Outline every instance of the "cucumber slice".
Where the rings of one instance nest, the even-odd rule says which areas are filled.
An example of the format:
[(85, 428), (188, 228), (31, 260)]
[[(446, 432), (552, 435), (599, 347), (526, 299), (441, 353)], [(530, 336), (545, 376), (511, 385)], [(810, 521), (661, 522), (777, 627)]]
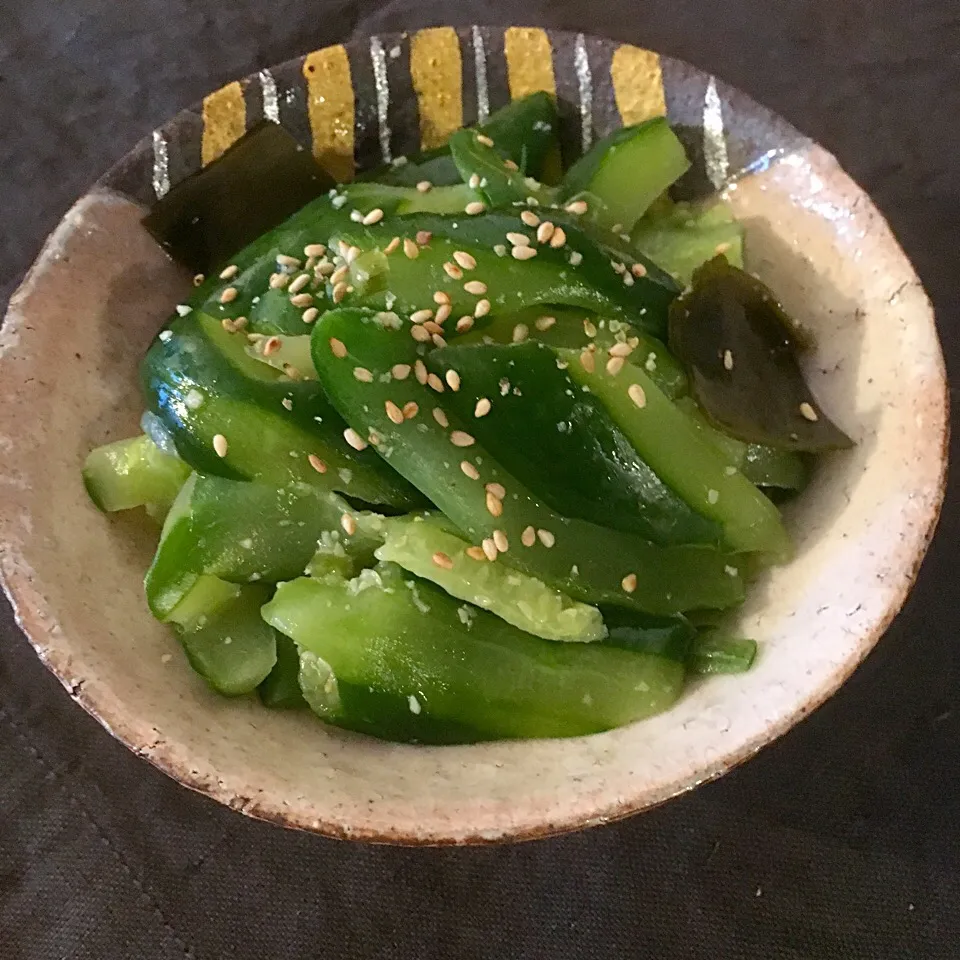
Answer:
[(87, 456), (82, 473), (84, 485), (92, 501), (102, 511), (111, 512), (129, 509), (140, 506), (153, 505), (157, 511), (171, 504), (190, 473), (190, 468), (182, 460), (161, 451), (146, 435), (110, 443), (96, 448)]
[(267, 676), (257, 687), (258, 696), (265, 707), (277, 709), (292, 709), (306, 706), (299, 680), (300, 666), (300, 655), (297, 646), (291, 639), (280, 633), (275, 632), (276, 642), (276, 663)]
[(629, 231), (657, 198), (689, 169), (690, 164), (682, 145), (671, 129), (665, 117), (657, 117), (640, 124), (618, 130), (598, 142), (566, 172), (561, 185), (561, 195), (565, 201), (583, 198), (588, 204), (587, 217), (596, 225), (618, 234)]
[[(430, 518), (413, 517), (385, 521), (386, 540), (376, 551), (378, 560), (394, 562), (418, 576), (436, 583), (451, 595), (493, 613), (527, 633), (550, 640), (587, 642), (602, 639), (606, 634), (602, 616), (597, 608), (576, 601), (539, 580), (499, 564), (473, 558), (466, 554), (469, 543), (448, 532)], [(466, 611), (464, 617), (473, 617), (473, 611)]]

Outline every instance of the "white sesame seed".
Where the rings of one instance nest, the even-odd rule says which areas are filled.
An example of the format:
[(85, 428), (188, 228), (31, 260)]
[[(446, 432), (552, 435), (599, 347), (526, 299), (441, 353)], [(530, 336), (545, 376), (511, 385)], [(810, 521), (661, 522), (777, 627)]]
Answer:
[(524, 547), (532, 547), (536, 541), (536, 532), (533, 526), (527, 526), (523, 531), (521, 535), (521, 542)]
[(555, 538), (554, 534), (547, 530), (543, 529), (538, 529), (536, 533), (539, 540), (545, 547), (550, 548), (554, 546), (555, 542)]
[(472, 270), (476, 268), (477, 264), (476, 260), (469, 252), (463, 251), (455, 251), (453, 254), (454, 261), (462, 268), (466, 270)]
[(477, 189), (480, 184), (480, 179), (479, 175), (475, 173), (471, 175), (469, 179), (468, 184), (471, 189)]
[(535, 326), (538, 331), (544, 332), (556, 324), (556, 318), (551, 316), (541, 316), (535, 322)]
[(445, 429), (449, 426), (448, 418), (442, 408), (436, 407), (432, 411), (432, 415), (438, 425)]
[(414, 366), (415, 377), (422, 386), (426, 384), (428, 375), (426, 367), (422, 360), (416, 359)]
[(473, 480), (479, 479), (480, 474), (475, 465), (468, 461), (466, 459), (460, 463), (460, 470), (469, 478)]
[(621, 357), (611, 356), (606, 365), (606, 372), (611, 376), (615, 376), (620, 373), (625, 363), (625, 359)]
[(575, 267), (580, 265), (583, 259), (583, 255), (578, 251), (571, 251), (568, 260), (571, 265)]
[(384, 253), (388, 255), (392, 253), (399, 247), (401, 242), (400, 237), (394, 236), (384, 249)]
[(417, 183), (416, 186), (417, 191), (421, 193), (425, 193), (429, 192), (432, 188), (432, 183), (428, 180), (422, 180)]
[(432, 236), (432, 232), (425, 230), (419, 230), (415, 235), (415, 239), (417, 244), (422, 247), (430, 243)]
[(307, 458), (310, 465), (315, 471), (321, 474), (326, 473), (327, 469), (325, 462), (316, 455), (311, 453)]
[(377, 223), (384, 218), (384, 211), (380, 208), (375, 208), (369, 212), (362, 218), (362, 225), (369, 226)]
[(503, 512), (503, 505), (501, 499), (488, 491), (485, 496), (485, 503), (487, 511), (495, 518), (499, 518)]
[(348, 291), (348, 286), (346, 282), (341, 281), (341, 282), (334, 285), (332, 292), (332, 299), (335, 304), (340, 303), (346, 295)]
[(480, 398), (475, 405), (474, 416), (478, 418), (485, 416), (491, 411), (491, 401), (487, 398)]
[(353, 369), (353, 374), (356, 380), (362, 382), (369, 383), (373, 381), (373, 375), (370, 370), (359, 366)]
[(519, 323), (514, 326), (512, 333), (512, 341), (515, 343), (519, 343), (525, 341), (529, 334), (529, 329), (527, 325), (522, 323)]
[(628, 395), (635, 405), (639, 408), (644, 408), (646, 404), (646, 395), (641, 385), (634, 383), (628, 389)]
[(418, 342), (424, 343), (430, 341), (431, 334), (421, 325), (413, 324), (410, 329), (411, 336)]
[(719, 499), (719, 492), (714, 489), (709, 489), (707, 495), (708, 502), (711, 504), (716, 504)]
[(404, 254), (410, 259), (416, 259), (419, 255), (419, 247), (414, 241), (409, 238), (405, 238), (403, 241), (403, 246)]
[(637, 587), (637, 575), (631, 572), (622, 579), (621, 584), (623, 590), (628, 593), (633, 593)]
[(575, 215), (581, 215), (586, 213), (588, 209), (588, 205), (586, 201), (582, 200), (576, 200), (566, 205), (564, 209), (568, 212)]
[(504, 531), (497, 529), (493, 531), (493, 539), (499, 553), (506, 553), (509, 548), (509, 542), (507, 536)]
[(530, 246), (516, 246), (511, 249), (511, 254), (513, 258), (519, 261), (524, 261), (534, 258), (537, 254), (537, 249)]
[(595, 360), (594, 355), (591, 351), (585, 350), (580, 355), (580, 362), (584, 369), (589, 373), (593, 373), (595, 370)]
[(726, 349), (723, 354), (723, 366), (728, 371), (732, 370), (734, 366), (734, 358), (731, 350)]
[(464, 212), (469, 215), (475, 215), (482, 214), (486, 209), (486, 205), (480, 201), (472, 201), (465, 206)]
[(537, 229), (536, 235), (538, 242), (545, 243), (549, 241), (555, 232), (555, 226), (551, 221), (546, 221), (541, 223)]
[(506, 245), (502, 244), (495, 244), (493, 248), (494, 252), (498, 257), (502, 257), (506, 256), (507, 249)]
[(512, 246), (529, 246), (531, 241), (527, 235), (523, 233), (510, 231), (506, 234), (506, 238)]
[(728, 242), (722, 242), (717, 244), (715, 248), (715, 253), (719, 255), (727, 253), (731, 248), (731, 244)]
[(520, 213), (520, 218), (525, 225), (532, 227), (537, 227), (540, 223), (540, 219), (533, 211), (525, 210)]
[(222, 304), (230, 303), (236, 299), (238, 295), (238, 290), (234, 287), (227, 287), (221, 294), (218, 301)]
[(310, 281), (310, 276), (306, 272), (296, 277), (288, 286), (288, 292), (291, 294), (298, 294)]
[(332, 353), (338, 358), (344, 358), (347, 354), (347, 349), (344, 343), (337, 338), (330, 338), (329, 345)]
[(498, 482), (490, 482), (485, 485), (485, 490), (489, 493), (501, 500), (503, 500), (506, 496), (506, 491), (504, 486)]
[(436, 392), (440, 393), (444, 392), (444, 386), (443, 382), (437, 374), (429, 373), (427, 377), (427, 385)]
[(293, 400), (289, 397), (284, 397), (281, 401), (282, 406), (288, 411), (292, 411), (293, 407)]
[(461, 384), (461, 379), (459, 374), (456, 370), (448, 369), (445, 374), (445, 379), (451, 390), (455, 392), (459, 391)]
[(407, 364), (395, 364), (391, 369), (391, 374), (395, 380), (405, 380), (409, 375), (411, 371), (411, 366)]
[(614, 271), (619, 274), (624, 274), (626, 270), (625, 264), (619, 261), (611, 260), (610, 264)]
[(381, 437), (377, 432), (372, 429), (370, 429), (368, 433), (368, 440), (370, 444), (375, 445), (379, 445), (381, 441)]
[(590, 320), (585, 318), (583, 321), (583, 327), (585, 335), (590, 338), (596, 337), (597, 333), (597, 327)]
[(213, 437), (212, 442), (213, 448), (218, 457), (225, 458), (228, 452), (228, 441), (224, 435), (218, 433)]
[(486, 135), (482, 134), (477, 134), (476, 138), (477, 142), (488, 147), (494, 147), (494, 141)]
[(819, 418), (817, 413), (811, 404), (804, 402), (799, 405), (799, 410), (802, 416), (807, 420), (811, 422), (816, 422)]
[(345, 257), (347, 253), (350, 248), (350, 244), (349, 244), (341, 238), (338, 242), (338, 250), (341, 257)]
[(356, 533), (357, 527), (356, 521), (352, 514), (344, 513), (341, 518), (341, 527), (350, 537)]
[(277, 264), (283, 267), (295, 269), (300, 267), (302, 263), (300, 259), (288, 255), (278, 254), (275, 259)]
[(197, 273), (193, 278), (193, 286), (198, 287), (204, 283), (205, 277), (203, 273)]
[(305, 256), (310, 257), (322, 257), (326, 252), (326, 246), (323, 244), (316, 243), (305, 246), (304, 251)]
[(302, 319), (304, 323), (309, 324), (314, 323), (319, 314), (319, 310), (314, 307), (309, 307), (302, 315)]
[(452, 312), (452, 307), (450, 303), (441, 303), (436, 312), (435, 317), (436, 323), (442, 325), (450, 316)]
[(635, 282), (634, 278), (631, 273), (625, 273), (622, 278), (623, 284), (627, 287), (633, 287)]
[(236, 264), (232, 264), (223, 269), (218, 276), (222, 280), (229, 280), (235, 277), (239, 273), (239, 268)]
[(291, 297), (290, 301), (293, 306), (300, 308), (310, 307), (313, 303), (313, 296), (309, 293), (300, 293)]
[(353, 263), (362, 252), (361, 248), (354, 246), (350, 246), (344, 256), (347, 264)]
[(454, 446), (461, 447), (468, 447), (474, 445), (475, 441), (474, 437), (464, 431), (458, 430), (451, 431), (450, 439)]
[(432, 319), (434, 312), (432, 309), (427, 308), (413, 312), (410, 317), (411, 322), (415, 324), (423, 323), (428, 320)]
[(473, 317), (468, 316), (464, 316), (459, 318), (456, 325), (456, 331), (459, 333), (464, 333), (471, 329), (474, 323)]
[(358, 223), (362, 222), (364, 216), (361, 211), (357, 209), (353, 209), (350, 214), (351, 221)]
[(402, 407), (402, 412), (405, 420), (413, 419), (419, 413), (419, 405), (414, 401), (409, 401)]
[(490, 311), (491, 307), (491, 302), (487, 299), (481, 299), (476, 303), (474, 310), (474, 318), (480, 318), (487, 315)]
[(391, 400), (387, 400), (384, 405), (386, 414), (391, 421), (396, 424), (402, 424), (404, 421), (403, 411)]
[(445, 553), (441, 551), (437, 551), (432, 556), (432, 562), (437, 566), (447, 570), (451, 570), (454, 564), (451, 558)]
[(344, 430), (343, 435), (346, 442), (355, 450), (360, 451), (364, 450), (368, 445), (367, 441), (362, 438), (354, 429), (349, 427)]
[(487, 284), (479, 280), (470, 280), (464, 284), (464, 290), (471, 295), (483, 296), (487, 291)]
[(493, 539), (491, 538), (485, 538), (482, 542), (482, 549), (486, 559), (492, 562), (496, 560), (499, 552)]

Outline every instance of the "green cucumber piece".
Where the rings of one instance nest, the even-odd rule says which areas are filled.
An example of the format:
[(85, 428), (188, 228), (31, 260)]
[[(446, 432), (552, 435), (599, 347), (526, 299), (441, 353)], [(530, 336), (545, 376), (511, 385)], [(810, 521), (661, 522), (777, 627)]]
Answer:
[(88, 454), (82, 472), (83, 481), (89, 497), (99, 509), (106, 512), (120, 511), (140, 506), (153, 505), (155, 510), (168, 507), (173, 501), (190, 473), (190, 467), (177, 457), (164, 453), (145, 435), (113, 442), (96, 448)]
[[(684, 666), (665, 658), (606, 647), (601, 644), (559, 644), (528, 635), (490, 613), (479, 611), (467, 624), (460, 618), (461, 603), (433, 585), (415, 581), (386, 565), (375, 571), (365, 571), (359, 581), (298, 579), (282, 585), (263, 611), (267, 622), (296, 641), (302, 651), (301, 666), (311, 653), (321, 662), (307, 660), (315, 671), (305, 695), (317, 712), (344, 726), (351, 722), (343, 689), (368, 690), (406, 708), (406, 719), (412, 727), (430, 722), (455, 735), (459, 727), (462, 740), (575, 736), (598, 732), (646, 717), (670, 706), (682, 690)], [(435, 742), (428, 727), (421, 736), (411, 736), (409, 727), (396, 736), (386, 723), (379, 729), (380, 736)]]
[[(527, 633), (549, 640), (587, 642), (602, 639), (606, 633), (601, 614), (596, 608), (576, 601), (536, 579), (499, 564), (473, 558), (465, 553), (470, 544), (427, 517), (387, 519), (385, 542), (375, 553), (379, 560), (393, 562), (414, 574), (440, 586), (450, 595), (493, 613)], [(462, 618), (473, 617), (474, 611), (465, 608)]]
[(683, 146), (671, 129), (665, 117), (657, 117), (636, 125), (620, 129), (599, 141), (567, 171), (561, 185), (561, 195), (565, 201), (584, 199), (588, 204), (587, 215), (592, 222), (615, 233), (629, 232), (634, 224), (663, 192), (689, 169), (690, 165)]
[(719, 630), (709, 630), (700, 634), (694, 642), (689, 656), (688, 667), (691, 673), (701, 675), (742, 673), (750, 669), (756, 657), (757, 651), (757, 641), (731, 636)]
[(269, 673), (259, 684), (257, 688), (258, 696), (265, 707), (276, 709), (294, 709), (306, 706), (299, 680), (300, 668), (300, 655), (296, 644), (285, 635), (274, 631), (276, 640), (276, 661)]

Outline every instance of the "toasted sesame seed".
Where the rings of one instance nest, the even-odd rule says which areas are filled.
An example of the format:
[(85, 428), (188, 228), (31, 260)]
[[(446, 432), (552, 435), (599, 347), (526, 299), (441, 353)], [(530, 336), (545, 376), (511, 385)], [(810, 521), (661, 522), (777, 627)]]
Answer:
[(327, 464), (315, 454), (310, 453), (307, 458), (310, 465), (316, 472), (323, 474), (327, 472)]
[(276, 336), (272, 336), (262, 342), (262, 354), (266, 357), (270, 356), (278, 351), (282, 345), (282, 341), (280, 337)]
[(489, 137), (483, 134), (477, 134), (476, 138), (477, 142), (484, 145), (488, 147), (494, 147), (494, 141)]
[(486, 209), (486, 205), (480, 201), (472, 201), (465, 206), (464, 212), (469, 215), (475, 215), (482, 214)]
[(799, 410), (802, 416), (807, 420), (811, 422), (816, 422), (819, 418), (817, 412), (809, 402), (804, 402), (799, 405)]
[(624, 342), (622, 343), (614, 343), (609, 349), (610, 356), (616, 357), (627, 358), (633, 351), (633, 347), (628, 343)]
[(370, 429), (368, 433), (368, 440), (370, 444), (375, 445), (379, 445), (381, 441), (381, 437), (377, 432), (372, 429)]
[(476, 268), (477, 264), (476, 260), (469, 252), (457, 250), (453, 254), (453, 258), (457, 265), (466, 270), (472, 270)]
[(330, 277), (330, 283), (335, 286), (340, 283), (346, 280), (349, 275), (349, 266), (344, 265), (336, 269), (335, 269)]
[(400, 237), (394, 236), (384, 249), (384, 253), (388, 255), (392, 253), (399, 247), (401, 242)]
[(515, 343), (519, 343), (525, 341), (529, 334), (529, 329), (527, 325), (522, 323), (519, 323), (514, 326), (512, 333), (512, 341)]
[(511, 254), (514, 259), (521, 261), (532, 259), (537, 255), (537, 249), (530, 246), (516, 246), (511, 249)]
[(480, 179), (479, 175), (475, 173), (471, 175), (468, 182), (468, 186), (472, 189), (477, 189), (480, 184)]
[(593, 373), (595, 370), (595, 360), (593, 352), (585, 349), (580, 355), (580, 362), (584, 369), (589, 373)]
[(610, 264), (614, 271), (615, 272), (621, 275), (625, 273), (626, 269), (625, 264), (619, 261), (611, 260)]
[(349, 427), (344, 430), (343, 435), (346, 442), (354, 449), (358, 451), (365, 449), (368, 445), (367, 441), (362, 438), (354, 429)]
[(230, 280), (238, 274), (240, 268), (235, 264), (231, 264), (225, 268), (220, 272), (219, 277), (222, 280)]
[(469, 478), (473, 480), (479, 479), (480, 473), (474, 464), (466, 460), (460, 462), (460, 470)]
[(637, 575), (631, 572), (622, 579), (621, 584), (623, 590), (628, 593), (633, 593), (637, 587)]
[(427, 308), (413, 312), (410, 317), (411, 322), (415, 324), (422, 323), (433, 318), (434, 312), (432, 309)]
[(415, 235), (415, 239), (417, 244), (422, 247), (430, 243), (432, 236), (432, 232), (425, 230), (419, 230)]
[(511, 231), (505, 234), (506, 238), (512, 246), (529, 246), (531, 242), (529, 237), (523, 233)]
[(432, 411), (432, 415), (438, 425), (445, 429), (450, 425), (448, 419), (442, 408), (436, 407)]
[(290, 301), (293, 306), (300, 308), (310, 307), (313, 303), (313, 296), (309, 293), (300, 293), (291, 297)]
[(402, 407), (402, 412), (405, 420), (413, 419), (419, 413), (419, 405), (414, 401), (409, 401)]
[(212, 442), (213, 448), (218, 457), (225, 458), (228, 452), (228, 441), (224, 435), (219, 433), (213, 436)]
[(538, 529), (536, 533), (541, 544), (548, 548), (552, 548), (555, 543), (555, 537), (553, 533), (545, 529)]
[(479, 280), (470, 280), (464, 284), (464, 290), (471, 295), (481, 296), (487, 293), (487, 284)]
[(221, 321), (221, 326), (226, 332), (233, 333), (237, 332), (236, 329), (235, 324), (233, 319), (224, 317)]
[(478, 418), (485, 416), (490, 412), (492, 406), (490, 400), (484, 397), (479, 399), (475, 405), (474, 416)]
[(329, 345), (332, 353), (339, 358), (344, 358), (347, 354), (347, 349), (344, 343), (337, 338), (332, 337), (329, 341)]
[(203, 273), (197, 273), (193, 278), (193, 286), (198, 287), (204, 283), (205, 277)]
[(546, 221), (541, 223), (537, 229), (536, 235), (538, 242), (542, 243), (549, 242), (555, 231), (555, 226), (551, 221)]
[(610, 376), (615, 376), (620, 373), (625, 363), (625, 359), (623, 357), (611, 356), (607, 362), (605, 369)]
[(350, 248), (350, 244), (345, 241), (341, 239), (338, 242), (338, 250), (341, 257), (345, 257), (347, 252)]
[(292, 380), (300, 380), (304, 378), (300, 370), (292, 364), (286, 362), (282, 364), (283, 373)]
[(459, 373), (453, 369), (448, 369), (445, 374), (445, 379), (451, 390), (455, 392), (459, 391), (461, 384), (461, 379)]
[(537, 227), (540, 223), (540, 219), (533, 211), (525, 210), (520, 213), (520, 218), (525, 225), (532, 227)]
[(542, 332), (547, 330), (556, 324), (556, 318), (551, 316), (541, 316), (535, 322), (535, 326), (537, 330)]
[(357, 528), (357, 524), (355, 518), (350, 513), (344, 513), (341, 518), (341, 526), (346, 533), (350, 536), (355, 535)]
[(734, 358), (731, 350), (726, 349), (723, 354), (723, 366), (728, 371), (732, 370), (734, 366)]
[(433, 295), (433, 300), (437, 305), (449, 304), (451, 301), (450, 294), (442, 290), (436, 290)]
[(588, 209), (588, 205), (586, 201), (582, 200), (576, 200), (566, 205), (564, 209), (568, 212), (575, 215), (581, 215), (586, 213)]
[(424, 343), (430, 341), (431, 334), (421, 325), (413, 324), (410, 329), (411, 336), (418, 342)]
[(422, 386), (426, 384), (428, 375), (426, 367), (422, 360), (416, 359), (414, 366), (415, 377)]
[(444, 392), (444, 386), (443, 382), (437, 374), (429, 373), (427, 379), (427, 384), (430, 388), (439, 393)]
[(509, 548), (509, 542), (506, 533), (499, 529), (493, 531), (493, 538), (495, 545), (500, 553), (506, 553)]
[(481, 548), (487, 560), (491, 561), (491, 562), (496, 560), (499, 552), (493, 539), (491, 538), (485, 538), (482, 542)]
[(354, 246), (350, 246), (347, 250), (344, 256), (347, 264), (353, 263), (362, 252), (361, 248)]
[(373, 374), (366, 368), (358, 366), (353, 369), (353, 375), (357, 381), (369, 383), (373, 381)]
[(438, 308), (435, 315), (435, 320), (437, 324), (443, 324), (450, 316), (452, 312), (452, 306), (448, 303), (443, 303)]
[(391, 421), (396, 424), (402, 424), (404, 421), (403, 411), (391, 400), (387, 400), (384, 405), (386, 414)]
[(464, 316), (459, 318), (456, 324), (456, 331), (459, 333), (464, 333), (470, 330), (474, 324), (474, 318), (469, 316)]
[(384, 211), (380, 208), (376, 208), (368, 212), (363, 218), (361, 223), (365, 226), (369, 226), (377, 223), (384, 218)]
[(519, 169), (518, 165), (513, 160), (509, 158), (503, 161), (504, 166), (513, 171), (518, 171)]
[(332, 299), (335, 304), (340, 303), (346, 295), (348, 291), (348, 284), (342, 281), (334, 285), (332, 292)]
[(644, 408), (646, 404), (646, 396), (642, 387), (638, 384), (632, 384), (628, 389), (628, 395), (635, 405), (639, 408)]
[(631, 270), (634, 277), (641, 278), (647, 275), (647, 268), (643, 263), (637, 262), (632, 265)]
[(295, 257), (283, 254), (278, 254), (275, 259), (277, 264), (281, 266), (295, 269), (301, 267), (302, 261)]
[(310, 257), (322, 257), (326, 252), (327, 247), (323, 244), (316, 243), (305, 246), (304, 251), (305, 256)]
[(403, 246), (404, 254), (410, 259), (416, 259), (419, 255), (419, 248), (415, 241), (408, 238), (403, 239)]
[(487, 315), (490, 311), (491, 307), (491, 302), (487, 299), (481, 299), (476, 303), (474, 310), (474, 318), (480, 318)]
[(486, 509), (493, 517), (498, 518), (503, 514), (503, 504), (500, 498), (489, 492), (487, 492), (485, 498)]
[(238, 290), (234, 287), (227, 287), (221, 294), (218, 301), (222, 304), (230, 303), (236, 299), (238, 295)]
[(331, 276), (336, 270), (334, 264), (327, 260), (325, 260), (320, 263), (318, 263), (314, 271), (315, 275), (318, 279)]
[(304, 323), (309, 324), (313, 323), (317, 318), (319, 314), (319, 310), (314, 307), (309, 307), (302, 315), (302, 319)]
[(442, 327), (433, 320), (425, 320), (423, 323), (424, 329), (428, 331), (433, 336), (442, 335)]
[(590, 320), (585, 318), (583, 321), (583, 327), (585, 335), (590, 338), (596, 337), (597, 333), (597, 328)]
[(562, 227), (557, 227), (551, 237), (549, 244), (551, 248), (558, 249), (566, 244), (566, 233)]
[(466, 548), (465, 552), (467, 556), (476, 561), (485, 561), (487, 558), (483, 548), (473, 545)]
[(450, 571), (453, 567), (453, 561), (447, 554), (441, 551), (437, 551), (432, 556), (432, 562), (437, 566)]
[(422, 180), (417, 183), (416, 186), (417, 191), (421, 193), (426, 193), (431, 190), (433, 185), (431, 181), (427, 180)]
[(731, 248), (731, 244), (728, 242), (722, 242), (717, 244), (715, 248), (715, 253), (719, 255), (727, 253)]
[(475, 444), (475, 438), (464, 431), (458, 430), (453, 430), (450, 436), (450, 439), (454, 446), (461, 447), (469, 447)]
[(527, 526), (523, 531), (521, 535), (521, 542), (524, 547), (532, 547), (536, 541), (536, 532), (533, 526)]
[(298, 294), (310, 281), (310, 276), (306, 272), (297, 276), (288, 286), (288, 292), (291, 294)]
[(411, 366), (407, 364), (395, 364), (391, 369), (391, 374), (395, 380), (405, 380), (409, 375), (411, 371)]
[(434, 333), (432, 336), (432, 340), (434, 344), (437, 348), (441, 348), (446, 347), (447, 344), (444, 338), (438, 333)]
[(233, 326), (235, 331), (239, 331), (247, 327), (248, 322), (248, 318), (244, 316), (240, 316), (233, 320)]
[(485, 490), (502, 501), (506, 495), (506, 491), (503, 485), (498, 482), (489, 482), (485, 484)]

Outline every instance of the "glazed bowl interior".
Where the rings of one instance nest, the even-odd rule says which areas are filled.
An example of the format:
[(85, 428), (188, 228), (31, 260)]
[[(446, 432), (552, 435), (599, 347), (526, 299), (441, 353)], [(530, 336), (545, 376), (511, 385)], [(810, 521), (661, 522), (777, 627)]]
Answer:
[[(0, 571), (24, 631), (72, 696), (133, 750), (189, 786), (255, 816), (334, 835), (407, 843), (477, 842), (540, 836), (631, 814), (718, 775), (782, 733), (836, 690), (874, 644), (904, 601), (933, 530), (942, 496), (947, 425), (944, 371), (930, 306), (910, 265), (879, 213), (831, 156), (741, 94), (683, 64), (634, 47), (569, 34), (528, 29), (440, 29), (329, 48), (223, 88), (146, 139), (68, 213), (13, 300), (0, 339)], [(857, 446), (825, 458), (806, 493), (787, 510), (797, 556), (754, 584), (736, 627), (760, 642), (761, 654), (751, 672), (695, 684), (667, 714), (600, 735), (568, 740), (507, 742), (435, 748), (390, 744), (325, 727), (306, 714), (264, 710), (254, 699), (226, 700), (211, 693), (186, 665), (171, 634), (147, 613), (141, 582), (157, 536), (139, 516), (104, 517), (89, 505), (79, 469), (91, 446), (136, 432), (141, 407), (136, 368), (149, 340), (191, 287), (139, 224), (146, 204), (221, 151), (263, 116), (283, 124), (340, 176), (438, 141), (452, 129), (532, 89), (551, 89), (561, 100), (564, 150), (574, 152), (618, 125), (666, 111), (690, 150), (695, 168), (681, 187), (693, 196), (721, 189), (746, 227), (748, 264), (817, 335), (805, 368), (815, 394)]]

